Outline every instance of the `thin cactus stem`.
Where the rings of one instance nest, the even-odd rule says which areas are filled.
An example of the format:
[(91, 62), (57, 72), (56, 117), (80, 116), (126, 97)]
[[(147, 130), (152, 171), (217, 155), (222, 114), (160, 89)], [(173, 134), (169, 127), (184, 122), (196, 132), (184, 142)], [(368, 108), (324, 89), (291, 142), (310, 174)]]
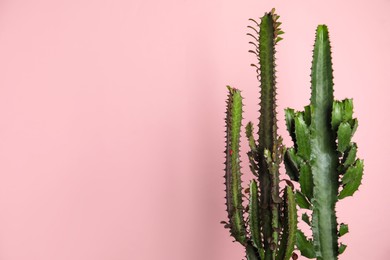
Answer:
[(240, 163), (240, 147), (239, 143), (240, 139), (240, 133), (242, 118), (242, 98), (239, 90), (232, 88), (228, 86), (229, 94), (227, 103), (226, 122), (226, 160), (225, 164), (226, 198), (226, 202), (230, 228), (232, 236), (243, 245), (246, 245), (246, 229), (243, 214), (244, 212), (242, 202), (241, 170)]
[(264, 237), (265, 259), (275, 259), (275, 250), (278, 241), (279, 215), (279, 210), (278, 203), (281, 201), (274, 201), (273, 198), (279, 198), (279, 172), (270, 173), (264, 154), (265, 150), (269, 150), (271, 154), (275, 152), (277, 135), (276, 102), (275, 50), (276, 40), (277, 29), (278, 30), (273, 12), (270, 12), (263, 16), (260, 23), (259, 40), (259, 48), (260, 80), (260, 113), (258, 131), (258, 139), (257, 160), (259, 169), (260, 197), (260, 203), (262, 223), (262, 229)]

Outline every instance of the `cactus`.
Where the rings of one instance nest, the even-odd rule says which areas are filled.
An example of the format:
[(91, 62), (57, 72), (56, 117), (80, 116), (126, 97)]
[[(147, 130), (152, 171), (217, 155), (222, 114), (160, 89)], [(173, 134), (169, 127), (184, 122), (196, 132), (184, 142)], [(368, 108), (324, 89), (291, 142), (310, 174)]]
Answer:
[(275, 45), (282, 39), (279, 35), (283, 33), (279, 27), (278, 17), (273, 10), (265, 14), (259, 23), (252, 19), (250, 19), (256, 26), (247, 26), (255, 32), (248, 34), (256, 40), (249, 43), (255, 46), (255, 49), (250, 51), (256, 55), (259, 61), (258, 65), (252, 64), (257, 70), (260, 87), (260, 115), (258, 129), (258, 140), (255, 140), (253, 133), (253, 125), (250, 121), (246, 127), (246, 136), (249, 142), (250, 151), (248, 153), (250, 168), (256, 179), (251, 180), (247, 190), (249, 194), (248, 204), (245, 208), (243, 204), (245, 196), (242, 191), (240, 149), (240, 137), (242, 122), (242, 96), (239, 90), (228, 86), (228, 94), (226, 118), (226, 156), (225, 169), (226, 201), (228, 217), (228, 222), (223, 222), (230, 232), (234, 239), (245, 247), (247, 260), (289, 260), (293, 253), (296, 238), (297, 222), (296, 202), (292, 186), (288, 185), (283, 189), (283, 197), (280, 196), (279, 166), (282, 161), (285, 149), (282, 144), (282, 140), (277, 134), (276, 106)]
[(306, 106), (303, 111), (295, 111), (289, 108), (285, 110), (287, 128), (294, 143), (293, 147), (287, 149), (284, 158), (286, 170), (290, 177), (300, 183), (300, 190), (296, 194), (296, 201), (299, 206), (312, 212), (311, 219), (306, 213), (302, 215), (302, 220), (311, 226), (313, 238), (309, 240), (301, 231), (297, 231), (297, 246), (303, 256), (325, 260), (335, 260), (345, 250), (346, 245), (338, 243), (338, 238), (348, 232), (348, 226), (344, 224), (337, 225), (335, 206), (337, 201), (353, 194), (358, 188), (361, 182), (363, 171), (363, 161), (356, 158), (357, 145), (350, 140), (356, 130), (358, 124), (357, 119), (353, 117), (353, 104), (351, 98), (335, 102), (333, 94), (333, 83), (331, 55), (331, 50), (327, 26), (320, 24), (317, 28), (311, 72), (311, 94), (310, 105)]

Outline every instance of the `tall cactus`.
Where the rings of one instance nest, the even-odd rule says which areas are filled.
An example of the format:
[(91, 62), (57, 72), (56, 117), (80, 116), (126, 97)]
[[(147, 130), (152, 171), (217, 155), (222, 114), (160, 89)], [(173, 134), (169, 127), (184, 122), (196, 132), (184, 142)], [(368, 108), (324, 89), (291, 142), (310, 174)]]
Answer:
[(357, 145), (350, 141), (358, 125), (357, 119), (352, 117), (353, 113), (353, 106), (351, 98), (335, 102), (333, 94), (333, 74), (331, 58), (331, 50), (327, 25), (319, 25), (317, 28), (311, 72), (311, 94), (310, 105), (306, 106), (303, 111), (297, 112), (289, 108), (285, 110), (287, 128), (295, 145), (288, 149), (285, 155), (284, 160), (287, 172), (292, 179), (299, 182), (300, 188), (296, 195), (297, 203), (300, 207), (312, 211), (311, 219), (306, 213), (302, 215), (302, 220), (312, 226), (313, 239), (307, 239), (303, 232), (297, 231), (297, 245), (303, 256), (325, 260), (335, 260), (345, 250), (346, 246), (338, 243), (338, 238), (348, 232), (348, 226), (344, 224), (337, 225), (335, 206), (338, 200), (354, 194), (361, 182), (363, 171), (363, 161), (356, 158)]
[(257, 69), (261, 92), (260, 103), (260, 115), (258, 129), (258, 140), (256, 141), (253, 135), (253, 125), (250, 121), (246, 127), (246, 136), (249, 142), (250, 150), (248, 154), (251, 172), (258, 178), (252, 180), (249, 185), (248, 215), (245, 214), (242, 189), (240, 159), (240, 135), (242, 123), (242, 99), (240, 91), (228, 86), (229, 93), (227, 102), (226, 125), (226, 160), (225, 164), (226, 198), (228, 217), (228, 223), (224, 222), (229, 229), (233, 238), (245, 247), (248, 260), (290, 260), (294, 247), (296, 234), (297, 218), (295, 199), (292, 187), (288, 185), (284, 188), (282, 199), (280, 194), (279, 166), (283, 159), (284, 147), (281, 139), (277, 134), (276, 106), (275, 45), (282, 39), (278, 36), (283, 33), (279, 27), (278, 17), (273, 10), (265, 14), (259, 23), (254, 20), (255, 26), (247, 26), (253, 30), (255, 34), (248, 34), (256, 40), (250, 43), (254, 45), (256, 49), (249, 52), (255, 53), (259, 61), (259, 65), (253, 64)]

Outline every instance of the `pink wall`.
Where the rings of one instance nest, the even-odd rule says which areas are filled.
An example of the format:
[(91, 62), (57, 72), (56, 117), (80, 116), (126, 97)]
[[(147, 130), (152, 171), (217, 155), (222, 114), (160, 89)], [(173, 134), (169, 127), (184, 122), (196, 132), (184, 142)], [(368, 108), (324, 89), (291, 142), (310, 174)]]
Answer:
[[(340, 221), (348, 222), (351, 232), (342, 240), (349, 245), (341, 259), (365, 259), (388, 260), (390, 252), (388, 236), (390, 232), (389, 218), (390, 176), (387, 169), (390, 142), (386, 136), (388, 132), (390, 47), (390, 2), (386, 0), (358, 1), (232, 1), (63, 0), (59, 1), (39, 0), (0, 0), (0, 260), (237, 260), (243, 257), (241, 248), (228, 235), (218, 222), (226, 218), (224, 202), (223, 172), (225, 85), (230, 84), (243, 90), (246, 106), (245, 120), (256, 120), (258, 89), (254, 70), (248, 65), (256, 59), (247, 52), (249, 48), (246, 26), (250, 17), (256, 18), (275, 6), (281, 17), (285, 38), (278, 47), (279, 111), (288, 106), (299, 108), (308, 103), (311, 54), (316, 24), (323, 23), (329, 24), (333, 46), (336, 92), (336, 98), (353, 97), (360, 126), (355, 137), (366, 166), (364, 181), (359, 193), (341, 203), (338, 208)], [(279, 131), (287, 138), (282, 120)]]

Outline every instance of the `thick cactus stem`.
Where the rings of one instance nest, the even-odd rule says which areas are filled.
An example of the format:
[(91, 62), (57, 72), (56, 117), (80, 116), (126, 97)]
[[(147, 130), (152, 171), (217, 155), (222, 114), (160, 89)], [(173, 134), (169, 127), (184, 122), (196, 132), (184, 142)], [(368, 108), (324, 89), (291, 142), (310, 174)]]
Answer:
[(263, 250), (262, 247), (261, 229), (260, 224), (260, 216), (259, 203), (258, 188), (257, 184), (255, 180), (250, 181), (250, 190), (249, 211), (249, 223), (252, 241), (253, 245), (259, 250)]
[[(311, 101), (310, 106), (306, 106), (303, 112), (296, 112), (291, 109), (286, 109), (286, 116), (287, 128), (294, 142), (294, 147), (289, 148), (284, 158), (287, 172), (295, 181), (299, 181), (301, 190), (296, 192), (296, 202), (301, 208), (312, 210), (312, 216), (311, 221), (308, 215), (303, 215), (303, 221), (311, 225), (313, 233), (313, 240), (307, 239), (302, 232), (298, 232), (297, 239), (297, 245), (302, 255), (311, 258), (316, 258), (320, 260), (336, 260), (341, 253), (346, 249), (346, 245), (338, 244), (338, 237), (344, 235), (349, 229), (344, 223), (338, 228), (336, 217), (335, 206), (338, 200), (353, 195), (360, 186), (363, 172), (363, 160), (356, 159), (357, 145), (351, 141), (358, 124), (357, 119), (353, 117), (353, 104), (351, 99), (346, 99), (342, 101), (334, 101), (333, 94), (333, 81), (330, 44), (328, 30), (325, 25), (320, 25), (317, 29), (313, 58), (311, 78)], [(343, 189), (339, 192), (340, 184)]]
[(337, 231), (337, 224), (335, 212), (335, 205), (337, 201), (338, 189), (339, 185), (337, 168), (338, 160), (338, 155), (336, 149), (336, 140), (331, 128), (331, 117), (333, 102), (333, 78), (331, 58), (331, 51), (328, 30), (325, 25), (319, 25), (317, 30), (312, 67), (311, 82), (312, 86), (311, 101), (311, 155), (312, 173), (314, 186), (313, 193), (313, 230), (314, 244), (317, 256), (317, 259), (323, 259), (328, 260), (337, 259), (338, 252)]

